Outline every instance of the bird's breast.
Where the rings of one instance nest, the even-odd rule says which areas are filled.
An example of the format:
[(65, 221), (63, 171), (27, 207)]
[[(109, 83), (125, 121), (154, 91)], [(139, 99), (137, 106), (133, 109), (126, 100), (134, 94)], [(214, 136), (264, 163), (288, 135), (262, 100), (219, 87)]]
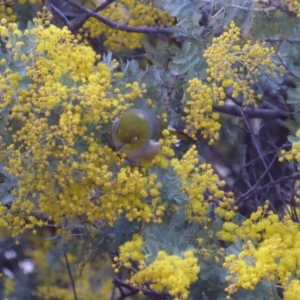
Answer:
[(126, 154), (127, 159), (137, 162), (149, 161), (153, 159), (158, 154), (161, 149), (161, 143), (157, 141), (153, 140), (149, 140), (136, 149), (128, 149), (124, 147), (120, 149), (121, 152)]

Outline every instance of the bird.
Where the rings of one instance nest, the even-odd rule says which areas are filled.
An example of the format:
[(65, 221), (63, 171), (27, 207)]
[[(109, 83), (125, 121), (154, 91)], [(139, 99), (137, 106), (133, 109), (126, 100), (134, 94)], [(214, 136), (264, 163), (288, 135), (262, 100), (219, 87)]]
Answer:
[(151, 112), (141, 109), (130, 109), (114, 120), (111, 130), (111, 135), (113, 144), (116, 151), (126, 154), (126, 158), (130, 161), (137, 163), (140, 163), (150, 161), (154, 159), (160, 151), (162, 146), (161, 142), (159, 141), (162, 137), (162, 131), (167, 128), (167, 124), (161, 119)]

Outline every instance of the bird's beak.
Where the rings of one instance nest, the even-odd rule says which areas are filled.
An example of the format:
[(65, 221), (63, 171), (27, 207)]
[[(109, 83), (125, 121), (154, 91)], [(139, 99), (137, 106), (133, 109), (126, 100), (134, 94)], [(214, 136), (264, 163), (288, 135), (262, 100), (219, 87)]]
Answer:
[(118, 146), (116, 147), (116, 151), (118, 151), (126, 144), (124, 143), (120, 142)]

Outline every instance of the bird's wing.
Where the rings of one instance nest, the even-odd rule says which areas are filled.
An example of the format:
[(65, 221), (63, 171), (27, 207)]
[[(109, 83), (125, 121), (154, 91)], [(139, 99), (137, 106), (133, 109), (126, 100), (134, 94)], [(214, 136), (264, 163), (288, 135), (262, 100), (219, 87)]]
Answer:
[(117, 116), (113, 123), (111, 131), (111, 137), (115, 148), (117, 148), (119, 143), (116, 137), (116, 130), (120, 120), (119, 116), (118, 118)]

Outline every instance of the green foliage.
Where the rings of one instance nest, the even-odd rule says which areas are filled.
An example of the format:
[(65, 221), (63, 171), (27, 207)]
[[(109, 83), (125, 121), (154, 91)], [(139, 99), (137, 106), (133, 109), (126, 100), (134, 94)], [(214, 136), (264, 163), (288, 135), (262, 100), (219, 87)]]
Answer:
[(174, 56), (172, 60), (169, 65), (170, 70), (175, 74), (181, 75), (186, 73), (190, 70), (195, 67), (200, 60), (201, 54), (200, 50), (196, 45), (191, 43), (192, 42), (185, 42), (180, 50), (174, 47), (171, 47), (170, 50), (171, 52)]

